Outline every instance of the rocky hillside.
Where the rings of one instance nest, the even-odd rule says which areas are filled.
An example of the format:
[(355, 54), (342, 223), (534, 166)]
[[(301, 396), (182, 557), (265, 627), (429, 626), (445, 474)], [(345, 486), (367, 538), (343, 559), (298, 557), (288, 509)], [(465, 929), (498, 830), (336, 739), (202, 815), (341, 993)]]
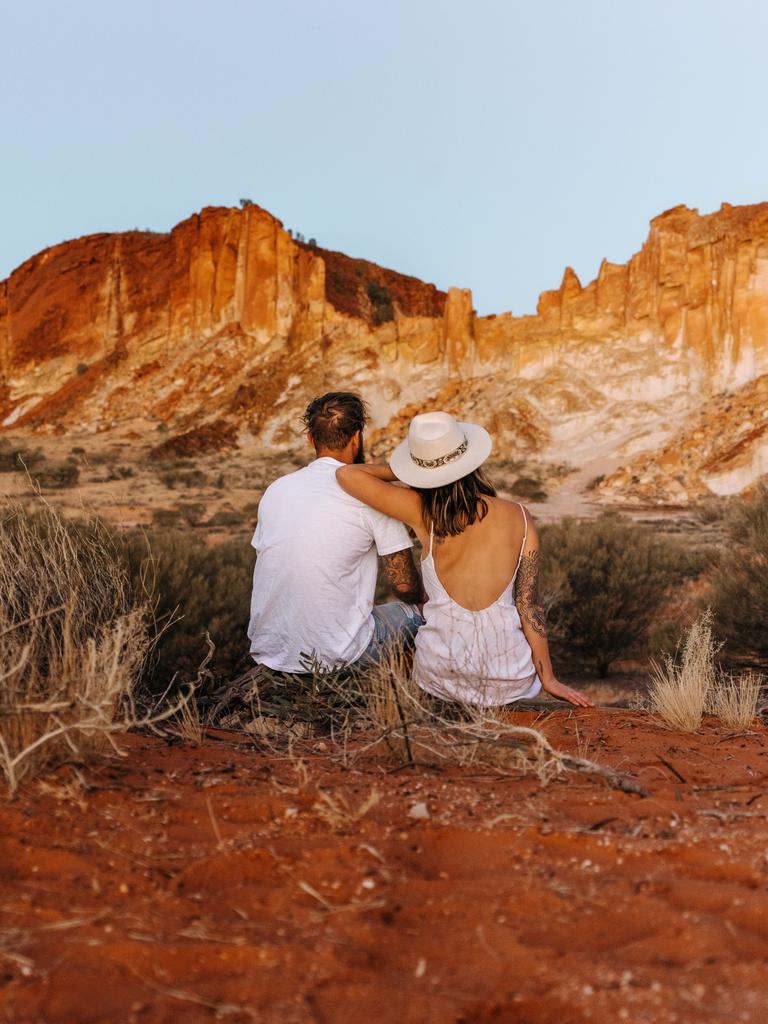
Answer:
[(166, 432), (165, 448), (194, 451), (256, 438), (285, 451), (301, 445), (300, 410), (317, 391), (340, 387), (359, 390), (372, 404), (375, 448), (385, 449), (415, 411), (434, 403), (485, 423), (495, 434), (497, 455), (503, 459), (532, 458), (557, 470), (564, 488), (613, 501), (681, 504), (711, 492), (728, 495), (749, 487), (768, 467), (768, 203), (749, 207), (729, 207), (707, 216), (680, 206), (653, 219), (647, 241), (625, 266), (604, 262), (596, 279), (584, 287), (568, 268), (559, 289), (542, 293), (536, 316), (475, 316), (469, 290), (437, 287), (363, 261), (295, 241), (276, 219), (260, 207), (206, 209), (164, 234), (133, 232), (90, 236), (53, 247), (26, 261), (0, 287), (0, 430), (17, 434), (110, 432), (142, 437), (159, 428)]

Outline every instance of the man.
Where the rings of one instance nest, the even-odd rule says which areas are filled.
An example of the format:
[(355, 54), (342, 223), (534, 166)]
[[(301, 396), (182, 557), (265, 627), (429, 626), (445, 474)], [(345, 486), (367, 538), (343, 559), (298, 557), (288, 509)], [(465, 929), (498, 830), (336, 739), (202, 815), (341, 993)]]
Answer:
[[(346, 494), (336, 482), (336, 469), (341, 465), (364, 461), (363, 434), (367, 417), (365, 404), (356, 394), (334, 391), (310, 402), (303, 419), (317, 457), (308, 466), (279, 478), (267, 488), (260, 503), (257, 527), (251, 544), (257, 551), (248, 634), (253, 660), (279, 672), (298, 673), (317, 667), (328, 670), (348, 665), (363, 667), (377, 661), (386, 642), (396, 636), (411, 642), (422, 619), (417, 605), (423, 600), (421, 581), (413, 560), (410, 536), (403, 525)], [(400, 600), (379, 606), (373, 606), (377, 573), (377, 555), (382, 558), (386, 575)]]

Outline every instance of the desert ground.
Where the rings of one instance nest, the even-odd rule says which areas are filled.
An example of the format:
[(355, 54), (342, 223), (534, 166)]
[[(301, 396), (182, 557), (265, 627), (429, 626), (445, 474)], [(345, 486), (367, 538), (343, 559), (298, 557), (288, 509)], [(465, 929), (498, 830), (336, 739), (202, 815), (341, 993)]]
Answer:
[[(0, 474), (1, 493), (18, 500), (34, 499), (36, 489), (67, 514), (95, 513), (121, 526), (177, 526), (204, 529), (212, 539), (252, 528), (256, 519), (259, 497), (274, 478), (307, 464), (314, 456), (308, 445), (267, 454), (259, 441), (244, 441), (236, 448), (184, 452), (171, 442), (164, 452), (164, 433), (149, 434), (108, 432), (43, 436), (19, 434), (3, 438), (1, 444), (12, 450), (21, 450), (28, 466), (26, 470)], [(675, 506), (631, 503), (617, 507), (599, 498), (590, 485), (613, 465), (607, 460), (592, 459), (585, 468), (525, 458), (508, 460), (492, 457), (487, 464), (487, 473), (501, 495), (523, 501), (541, 522), (566, 516), (590, 518), (614, 507), (632, 519), (651, 519), (676, 532), (692, 532), (718, 540), (718, 509), (727, 502), (713, 497), (708, 503)], [(42, 472), (68, 465), (77, 469), (76, 480), (63, 486), (53, 486), (37, 481)], [(376, 446), (368, 458), (382, 462), (387, 454)]]
[(277, 756), (241, 734), (212, 730), (199, 746), (172, 736), (128, 735), (117, 754), (83, 773), (67, 765), (0, 805), (0, 1019), (16, 1024), (220, 1020), (282, 1024), (286, 1022), (508, 1022), (516, 1024), (763, 1022), (768, 998), (768, 858), (765, 851), (765, 783), (768, 772), (765, 728), (730, 736), (711, 719), (697, 735), (671, 732), (642, 711), (606, 708), (573, 710), (546, 705), (514, 714), (516, 724), (536, 725), (557, 748), (582, 754), (631, 775), (646, 795), (617, 791), (598, 778), (566, 772), (543, 784), (534, 774), (419, 765), (398, 770), (369, 755), (342, 765), (322, 738)]
[[(65, 765), (0, 804), (0, 1019), (15, 1024), (68, 1024), (229, 1020), (245, 1024), (509, 1022), (516, 1024), (763, 1022), (768, 998), (768, 858), (765, 853), (766, 732), (759, 719), (745, 734), (730, 733), (712, 717), (696, 735), (672, 731), (636, 704), (648, 684), (647, 664), (629, 663), (602, 682), (562, 665), (561, 679), (584, 688), (600, 706), (577, 710), (544, 701), (513, 712), (513, 723), (538, 728), (554, 746), (621, 772), (642, 792), (615, 790), (601, 776), (565, 771), (543, 778), (535, 772), (418, 758), (415, 767), (366, 751), (364, 734), (339, 747), (330, 737), (315, 734), (277, 745), (252, 732), (209, 728), (197, 737), (173, 725), (128, 734), (94, 766)], [(120, 526), (173, 527), (196, 532), (211, 544), (236, 535), (247, 545), (263, 489), (272, 478), (306, 461), (299, 456), (262, 457), (257, 448), (156, 458), (145, 440), (89, 436), (24, 440), (40, 466), (76, 465), (77, 483), (39, 492), (70, 517), (93, 512)], [(565, 470), (498, 464), (490, 468), (503, 493), (515, 494), (515, 480), (529, 480), (523, 499), (543, 521), (566, 513), (594, 516), (603, 511)], [(718, 545), (721, 518), (700, 510), (634, 508), (634, 519), (650, 518), (691, 545)], [(36, 503), (36, 488), (23, 472), (4, 472), (0, 481), (11, 500)]]

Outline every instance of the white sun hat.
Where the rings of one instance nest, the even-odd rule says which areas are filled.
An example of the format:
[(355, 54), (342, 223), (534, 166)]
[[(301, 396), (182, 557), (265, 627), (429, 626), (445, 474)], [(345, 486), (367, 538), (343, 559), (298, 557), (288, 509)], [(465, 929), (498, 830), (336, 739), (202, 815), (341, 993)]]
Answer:
[(478, 468), (488, 457), (492, 448), (492, 440), (487, 431), (481, 426), (458, 421), (447, 412), (436, 411), (417, 415), (411, 420), (407, 439), (397, 446), (390, 458), (389, 465), (396, 477), (403, 482), (415, 487), (431, 489), (453, 483)]

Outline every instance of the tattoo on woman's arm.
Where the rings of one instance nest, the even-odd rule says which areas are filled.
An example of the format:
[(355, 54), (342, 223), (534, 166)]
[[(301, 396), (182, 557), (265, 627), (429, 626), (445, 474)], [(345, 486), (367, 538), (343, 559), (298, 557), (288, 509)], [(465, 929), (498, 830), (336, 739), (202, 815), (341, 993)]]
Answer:
[(516, 604), (522, 620), (536, 632), (543, 637), (547, 637), (546, 619), (545, 612), (539, 596), (539, 583), (540, 551), (533, 551), (528, 554), (524, 554), (521, 559), (516, 580)]

